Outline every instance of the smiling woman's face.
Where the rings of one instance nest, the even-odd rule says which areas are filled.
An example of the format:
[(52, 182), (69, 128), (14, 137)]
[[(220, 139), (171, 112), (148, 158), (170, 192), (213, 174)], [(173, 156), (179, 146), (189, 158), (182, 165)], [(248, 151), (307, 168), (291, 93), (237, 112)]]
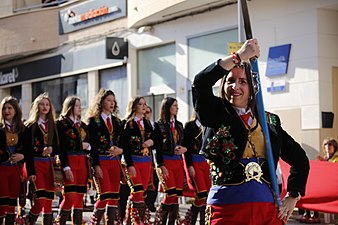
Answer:
[(243, 108), (247, 108), (250, 96), (250, 90), (248, 81), (245, 72), (246, 71), (242, 68), (233, 68), (232, 70), (227, 77), (225, 82), (224, 89), (226, 96), (230, 103), (236, 107)]

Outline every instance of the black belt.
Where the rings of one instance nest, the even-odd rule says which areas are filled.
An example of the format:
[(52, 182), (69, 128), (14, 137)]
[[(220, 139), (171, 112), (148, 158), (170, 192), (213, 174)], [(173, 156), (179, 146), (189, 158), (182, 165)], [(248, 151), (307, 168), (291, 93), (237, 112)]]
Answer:
[(245, 165), (240, 162), (238, 166), (231, 170), (223, 170), (216, 167), (213, 163), (211, 166), (211, 177), (213, 185), (237, 185), (254, 180), (261, 183), (264, 182), (268, 184), (271, 184), (267, 160), (260, 159), (261, 162), (257, 163), (258, 162), (250, 162)]

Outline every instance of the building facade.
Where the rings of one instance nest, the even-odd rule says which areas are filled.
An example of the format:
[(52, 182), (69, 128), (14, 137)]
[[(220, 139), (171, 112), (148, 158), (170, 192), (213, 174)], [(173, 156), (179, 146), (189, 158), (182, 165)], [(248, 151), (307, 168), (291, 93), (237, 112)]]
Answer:
[[(115, 92), (120, 110), (121, 117), (124, 117), (128, 99), (135, 95), (145, 96), (147, 101), (154, 109), (154, 120), (158, 117), (159, 106), (164, 96), (172, 96), (178, 98), (179, 108), (179, 121), (186, 122), (192, 113), (191, 84), (195, 74), (211, 63), (228, 54), (231, 43), (239, 41), (238, 9), (236, 0), (177, 0), (173, 1), (151, 0), (133, 0), (59, 1), (51, 5), (41, 5), (41, 1), (6, 0), (0, 2), (0, 98), (9, 95), (16, 96), (20, 101), (25, 118), (27, 118), (31, 102), (40, 93), (45, 91), (49, 93), (58, 112), (65, 97), (74, 94), (80, 96), (84, 108), (88, 107), (101, 87), (110, 89)], [(254, 36), (259, 40), (261, 47), (261, 55), (259, 63), (262, 90), (266, 109), (279, 114), (282, 120), (283, 126), (306, 150), (310, 158), (314, 159), (320, 149), (323, 138), (330, 136), (338, 138), (338, 121), (334, 118), (332, 126), (326, 124), (333, 115), (338, 115), (338, 27), (338, 0), (319, 1), (313, 0), (286, 1), (250, 0), (248, 4)], [(119, 50), (120, 46), (109, 45), (108, 38), (120, 38), (128, 43), (127, 57), (108, 57), (108, 51)], [(218, 93), (218, 83), (214, 91)]]

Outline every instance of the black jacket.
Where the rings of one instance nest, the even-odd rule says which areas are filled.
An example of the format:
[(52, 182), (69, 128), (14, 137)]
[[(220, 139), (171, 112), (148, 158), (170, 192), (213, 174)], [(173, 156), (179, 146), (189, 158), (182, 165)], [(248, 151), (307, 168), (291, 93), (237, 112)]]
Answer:
[[(68, 117), (59, 117), (61, 118), (57, 120), (57, 128), (59, 137), (61, 141), (60, 142), (60, 147), (59, 156), (62, 167), (63, 168), (69, 166), (68, 155), (71, 152), (77, 154), (82, 154), (87, 153), (82, 147), (82, 138), (80, 132), (76, 127), (73, 121)], [(81, 121), (81, 131), (85, 133), (85, 137), (84, 141), (89, 143), (89, 135), (87, 127), (85, 123)]]
[(178, 138), (177, 143), (174, 143), (174, 139), (171, 130), (169, 122), (164, 122), (160, 120), (155, 123), (155, 130), (156, 130), (160, 131), (162, 143), (164, 143), (161, 145), (160, 143), (159, 148), (163, 155), (167, 155), (171, 156), (175, 155), (175, 154), (174, 150), (177, 145), (182, 145), (183, 141), (183, 124), (175, 119), (175, 128), (177, 132), (178, 136)]
[[(214, 162), (216, 166), (221, 167), (226, 171), (230, 171), (238, 166), (248, 140), (248, 132), (235, 110), (227, 100), (214, 96), (212, 88), (215, 83), (225, 75), (229, 73), (216, 63), (213, 63), (198, 74), (196, 76), (193, 83), (193, 98), (194, 106), (202, 124), (206, 128), (204, 132), (202, 146), (201, 150), (205, 157)], [(273, 120), (269, 120), (268, 124), (271, 144), (274, 161), (276, 166), (280, 156), (286, 162), (291, 165), (290, 174), (288, 180), (287, 191), (296, 191), (303, 195), (305, 194), (305, 190), (309, 169), (309, 162), (305, 152), (297, 142), (281, 127), (281, 123), (279, 117), (274, 114), (269, 114)], [(222, 125), (227, 127), (230, 135), (229, 140), (232, 139), (235, 147), (235, 157), (230, 160), (227, 164), (223, 163), (219, 157), (215, 157), (208, 149), (208, 139), (212, 138)]]
[[(155, 145), (151, 147), (158, 150), (158, 145), (160, 141), (158, 136), (153, 128), (151, 124), (147, 119), (143, 118), (143, 125), (144, 123), (145, 136), (143, 142), (141, 132), (137, 123), (135, 122), (133, 117), (126, 121), (123, 130), (121, 137), (121, 146), (124, 150), (124, 155), (127, 166), (133, 166), (132, 155), (142, 156), (143, 154), (141, 150), (143, 149), (142, 145), (145, 140), (152, 139)], [(157, 152), (156, 155), (157, 162), (159, 165), (163, 164), (163, 160), (160, 152)], [(151, 149), (149, 147), (149, 152)]]
[(196, 124), (196, 120), (194, 120), (186, 123), (184, 127), (184, 135), (183, 146), (187, 148), (187, 152), (184, 154), (187, 167), (191, 166), (193, 165), (192, 160), (192, 154), (199, 154), (199, 148), (200, 150), (202, 136), (199, 128)]
[(90, 139), (91, 149), (92, 147), (90, 154), (93, 160), (92, 166), (100, 165), (99, 160), (99, 155), (108, 155), (108, 151), (112, 145), (120, 147), (119, 143), (122, 130), (122, 125), (121, 120), (116, 117), (112, 115), (112, 119), (113, 131), (112, 137), (110, 137), (110, 134), (106, 125), (104, 121), (101, 116), (96, 117), (92, 117), (89, 119), (88, 128)]
[[(32, 175), (36, 175), (36, 173), (34, 165), (34, 157), (46, 158), (48, 157), (42, 155), (44, 147), (45, 147), (43, 134), (37, 122), (34, 123), (26, 127), (25, 131), (24, 140), (24, 144), (25, 148), (27, 148), (25, 157), (26, 159), (26, 165), (28, 176)], [(57, 136), (57, 130), (54, 130), (55, 134), (54, 134), (52, 142), (52, 146), (53, 150), (51, 156), (54, 157), (52, 156), (58, 155), (59, 149), (59, 144)]]

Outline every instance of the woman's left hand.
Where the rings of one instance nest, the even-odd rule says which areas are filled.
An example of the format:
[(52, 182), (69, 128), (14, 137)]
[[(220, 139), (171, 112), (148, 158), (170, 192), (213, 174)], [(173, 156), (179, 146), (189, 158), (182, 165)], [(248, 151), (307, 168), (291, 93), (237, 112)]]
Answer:
[(282, 201), (282, 206), (280, 208), (278, 216), (279, 219), (286, 221), (289, 219), (292, 214), (298, 200), (298, 198), (291, 197), (286, 195)]
[(112, 146), (109, 150), (109, 156), (114, 157), (119, 155), (123, 153), (123, 149), (120, 148), (116, 146)]
[(24, 155), (20, 153), (16, 153), (12, 155), (10, 161), (13, 165), (14, 164), (24, 159)]
[(153, 146), (154, 143), (152, 139), (149, 139), (143, 143), (142, 146), (144, 148), (148, 148), (152, 146)]
[(45, 147), (43, 150), (42, 155), (45, 156), (50, 156), (51, 155), (53, 150), (52, 146), (48, 146), (50, 147)]
[(187, 150), (188, 149), (182, 146), (176, 146), (174, 150), (176, 155), (180, 155), (184, 154)]

